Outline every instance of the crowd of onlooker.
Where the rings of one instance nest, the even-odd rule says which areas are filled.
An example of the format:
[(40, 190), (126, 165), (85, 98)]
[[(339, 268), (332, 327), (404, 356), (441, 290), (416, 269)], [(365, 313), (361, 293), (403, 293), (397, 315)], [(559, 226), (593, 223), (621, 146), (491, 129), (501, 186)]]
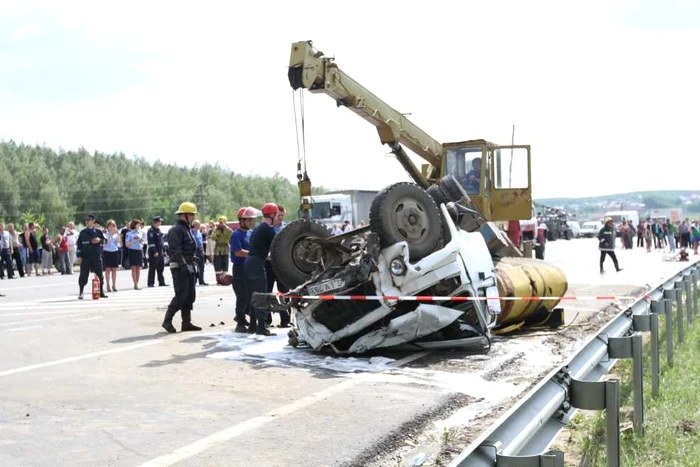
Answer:
[(694, 254), (698, 254), (698, 248), (700, 244), (700, 221), (685, 219), (681, 221), (673, 221), (660, 219), (654, 220), (648, 218), (643, 220), (636, 226), (630, 221), (624, 221), (618, 226), (618, 231), (624, 249), (632, 249), (635, 243), (634, 237), (637, 236), (636, 245), (640, 248), (646, 247), (648, 253), (655, 249), (663, 250), (668, 249), (669, 253), (676, 253), (677, 249), (686, 250), (692, 248)]
[[(47, 228), (35, 223), (26, 223), (18, 230), (13, 223), (4, 224), (0, 222), (0, 279), (58, 274), (72, 274), (77, 263), (76, 247), (79, 231), (72, 221), (52, 232)], [(148, 268), (149, 263), (147, 227), (141, 219), (133, 219), (119, 228), (114, 220), (109, 220), (103, 224), (96, 223), (96, 228), (103, 232), (107, 241), (103, 247), (103, 262), (106, 284), (113, 287), (116, 277), (116, 271), (120, 268), (132, 271), (132, 277), (137, 285), (139, 278), (137, 270)], [(196, 221), (193, 227), (193, 233), (198, 232), (197, 238), (201, 245), (203, 264), (207, 259), (213, 264), (216, 246), (212, 234), (217, 229), (214, 220), (204, 224)], [(138, 250), (143, 252), (137, 256), (131, 253)], [(202, 274), (200, 284), (205, 285)], [(135, 258), (139, 264), (131, 264)]]

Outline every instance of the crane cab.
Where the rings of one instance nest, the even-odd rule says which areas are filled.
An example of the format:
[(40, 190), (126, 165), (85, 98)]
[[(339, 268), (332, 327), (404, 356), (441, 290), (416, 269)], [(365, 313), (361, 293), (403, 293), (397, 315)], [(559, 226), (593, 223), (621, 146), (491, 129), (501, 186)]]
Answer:
[(452, 175), (459, 182), (487, 220), (521, 220), (530, 219), (532, 206), (530, 145), (499, 146), (484, 140), (470, 140), (462, 142), (443, 144), (444, 152), (441, 176)]

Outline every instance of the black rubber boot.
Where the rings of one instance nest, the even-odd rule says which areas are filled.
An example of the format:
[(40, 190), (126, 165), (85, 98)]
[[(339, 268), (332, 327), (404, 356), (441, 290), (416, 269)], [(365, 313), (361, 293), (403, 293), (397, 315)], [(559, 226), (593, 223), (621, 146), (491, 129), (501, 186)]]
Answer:
[(176, 312), (168, 309), (166, 312), (162, 326), (168, 333), (175, 333), (177, 332), (175, 328), (172, 323), (172, 320)]
[(182, 310), (181, 315), (182, 313), (182, 323), (181, 332), (196, 331), (200, 331), (203, 329), (191, 323), (191, 310)]
[(235, 329), (234, 332), (237, 333), (247, 333), (248, 331), (248, 330), (245, 325), (241, 324), (238, 324)]

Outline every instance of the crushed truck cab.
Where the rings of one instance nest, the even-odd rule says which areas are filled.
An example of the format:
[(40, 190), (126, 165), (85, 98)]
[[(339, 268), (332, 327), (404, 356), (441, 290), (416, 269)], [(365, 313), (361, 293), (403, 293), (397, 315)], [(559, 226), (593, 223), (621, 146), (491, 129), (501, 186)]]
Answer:
[[(503, 326), (514, 327), (542, 312), (546, 315), (557, 304), (536, 301), (502, 302), (497, 298), (519, 294), (530, 296), (554, 289), (545, 281), (550, 277), (565, 287), (563, 276), (553, 266), (540, 267), (539, 261), (525, 258), (504, 258), (495, 263), (483, 231), (468, 231), (460, 227), (473, 212), (453, 201), (437, 203), (427, 192), (414, 184), (400, 183), (388, 187), (375, 198), (370, 213), (370, 226), (333, 237), (324, 226), (309, 219), (298, 219), (280, 231), (272, 243), (271, 258), (276, 277), (293, 290), (284, 295), (256, 294), (253, 298), (253, 306), (271, 311), (290, 310), (294, 312), (295, 324), (290, 334), (290, 345), (307, 345), (316, 350), (329, 350), (337, 354), (360, 353), (373, 349), (409, 345), (414, 349), (461, 348), (481, 352), (489, 348), (491, 331)], [(472, 298), (446, 301), (444, 297)], [(333, 301), (332, 296), (352, 297)], [(433, 302), (429, 297), (442, 297)], [(500, 318), (505, 307), (505, 319)]]

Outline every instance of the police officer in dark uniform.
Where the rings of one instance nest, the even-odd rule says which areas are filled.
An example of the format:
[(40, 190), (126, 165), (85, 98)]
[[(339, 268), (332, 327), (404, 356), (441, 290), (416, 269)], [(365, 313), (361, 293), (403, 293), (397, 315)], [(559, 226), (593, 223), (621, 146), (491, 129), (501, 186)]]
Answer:
[(197, 277), (197, 272), (196, 268), (197, 260), (196, 254), (197, 248), (196, 242), (191, 232), (191, 226), (197, 212), (196, 206), (190, 202), (183, 202), (176, 213), (179, 217), (176, 223), (169, 231), (167, 236), (170, 256), (170, 266), (175, 294), (167, 309), (162, 326), (168, 333), (175, 333), (176, 330), (171, 321), (177, 312), (181, 310), (182, 322), (181, 332), (198, 331), (202, 328), (191, 324), (191, 313), (196, 296), (195, 288)]
[(98, 276), (100, 283), (100, 298), (108, 298), (104, 291), (104, 284), (103, 269), (101, 249), (106, 240), (104, 233), (95, 227), (95, 215), (87, 214), (84, 219), (87, 227), (80, 232), (76, 244), (76, 254), (78, 263), (80, 267), (79, 284), (79, 299), (83, 299), (84, 288), (88, 281), (88, 277), (91, 271)]
[(164, 269), (163, 246), (163, 235), (159, 228), (163, 217), (158, 216), (152, 217), (152, 225), (147, 233), (148, 253), (150, 266), (148, 274), (148, 279), (147, 283), (148, 287), (154, 287), (156, 270), (157, 270), (159, 286), (167, 286), (163, 274)]

